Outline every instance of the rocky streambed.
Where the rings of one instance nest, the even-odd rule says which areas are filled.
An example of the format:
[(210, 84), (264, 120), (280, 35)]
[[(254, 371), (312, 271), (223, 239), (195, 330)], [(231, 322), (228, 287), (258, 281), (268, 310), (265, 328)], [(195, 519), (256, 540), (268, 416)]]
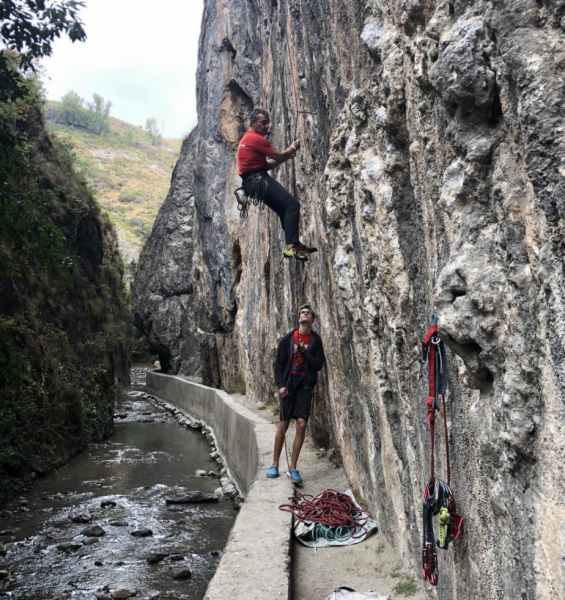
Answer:
[(116, 409), (114, 434), (106, 441), (92, 445), (68, 464), (42, 480), (25, 497), (21, 497), (0, 513), (0, 597), (25, 600), (44, 599), (162, 598), (201, 599), (218, 563), (236, 514), (233, 485), (227, 479), (208, 432), (199, 430), (199, 426), (171, 412), (144, 392), (144, 369), (132, 369), (132, 388), (125, 391)]

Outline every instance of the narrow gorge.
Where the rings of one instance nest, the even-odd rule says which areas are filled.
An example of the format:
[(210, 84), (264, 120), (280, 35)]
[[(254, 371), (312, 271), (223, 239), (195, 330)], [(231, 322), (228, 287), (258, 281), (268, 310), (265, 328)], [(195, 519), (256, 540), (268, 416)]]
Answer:
[[(162, 367), (229, 391), (243, 391), (255, 401), (275, 403), (272, 364), (278, 338), (294, 325), (297, 303), (311, 301), (319, 316), (314, 326), (324, 339), (327, 361), (315, 401), (310, 431), (319, 445), (338, 449), (350, 484), (416, 574), (420, 570), (421, 498), (429, 473), (429, 431), (425, 408), (426, 384), (418, 379), (420, 344), (434, 313), (438, 314), (440, 334), (448, 346), (448, 415), (453, 490), (466, 524), (463, 536), (440, 560), (439, 599), (539, 599), (565, 596), (565, 478), (562, 473), (565, 446), (565, 0), (205, 0), (197, 79), (198, 125), (186, 139), (168, 193), (140, 259), (132, 293), (136, 323), (160, 356)], [(296, 125), (303, 146), (296, 160), (296, 178), (301, 206), (301, 238), (321, 249), (305, 267), (283, 261), (280, 225), (272, 211), (251, 207), (247, 221), (240, 220), (233, 192), (239, 185), (235, 153), (254, 106), (270, 111), (274, 146), (287, 147)], [(291, 164), (275, 170), (275, 177), (291, 190)], [(436, 454), (442, 458), (444, 441), (440, 439)]]

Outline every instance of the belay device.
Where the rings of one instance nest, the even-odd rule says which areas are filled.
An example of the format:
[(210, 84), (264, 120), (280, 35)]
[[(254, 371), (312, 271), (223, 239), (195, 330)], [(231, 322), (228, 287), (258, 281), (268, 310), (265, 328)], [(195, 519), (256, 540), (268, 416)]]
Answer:
[[(422, 575), (431, 585), (436, 586), (438, 582), (438, 568), (437, 547), (446, 550), (451, 541), (458, 538), (461, 532), (463, 522), (463, 518), (456, 514), (456, 504), (450, 485), (450, 468), (445, 401), (445, 396), (447, 384), (445, 347), (437, 332), (437, 317), (433, 314), (432, 325), (422, 342), (422, 352), (421, 367), (428, 363), (428, 371), (429, 389), (427, 401), (427, 413), (430, 426), (431, 448), (431, 477), (424, 494), (423, 501), (423, 532), (422, 555)], [(442, 399), (446, 457), (447, 482), (437, 479), (434, 472), (434, 434), (435, 414), (439, 409), (439, 395)], [(433, 516), (438, 517), (438, 538), (436, 542), (433, 526)], [(419, 379), (423, 375), (421, 370)]]

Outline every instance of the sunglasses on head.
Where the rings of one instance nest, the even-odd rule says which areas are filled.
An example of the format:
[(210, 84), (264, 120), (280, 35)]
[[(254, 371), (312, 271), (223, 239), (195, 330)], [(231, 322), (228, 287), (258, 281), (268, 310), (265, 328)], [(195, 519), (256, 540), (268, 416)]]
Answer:
[(305, 309), (306, 310), (301, 310), (299, 314), (303, 314), (307, 315), (312, 314), (312, 311)]

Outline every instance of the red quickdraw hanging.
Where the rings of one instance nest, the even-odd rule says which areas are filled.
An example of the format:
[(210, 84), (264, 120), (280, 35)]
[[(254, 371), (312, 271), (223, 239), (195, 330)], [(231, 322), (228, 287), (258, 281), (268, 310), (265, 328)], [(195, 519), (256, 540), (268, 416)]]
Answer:
[[(437, 333), (437, 317), (433, 314), (432, 325), (422, 342), (422, 350), (421, 369), (419, 379), (421, 379), (424, 364), (428, 364), (428, 383), (427, 413), (430, 426), (431, 452), (431, 475), (423, 497), (423, 532), (422, 555), (422, 575), (431, 585), (436, 586), (438, 582), (438, 568), (437, 547), (447, 551), (449, 543), (459, 537), (464, 519), (456, 514), (456, 504), (450, 485), (450, 463), (445, 398), (447, 381), (445, 345)], [(439, 409), (439, 395), (442, 399), (446, 459), (447, 483), (436, 478), (434, 468), (434, 438), (435, 414)], [(433, 516), (438, 516), (438, 538), (436, 542), (433, 524)]]

